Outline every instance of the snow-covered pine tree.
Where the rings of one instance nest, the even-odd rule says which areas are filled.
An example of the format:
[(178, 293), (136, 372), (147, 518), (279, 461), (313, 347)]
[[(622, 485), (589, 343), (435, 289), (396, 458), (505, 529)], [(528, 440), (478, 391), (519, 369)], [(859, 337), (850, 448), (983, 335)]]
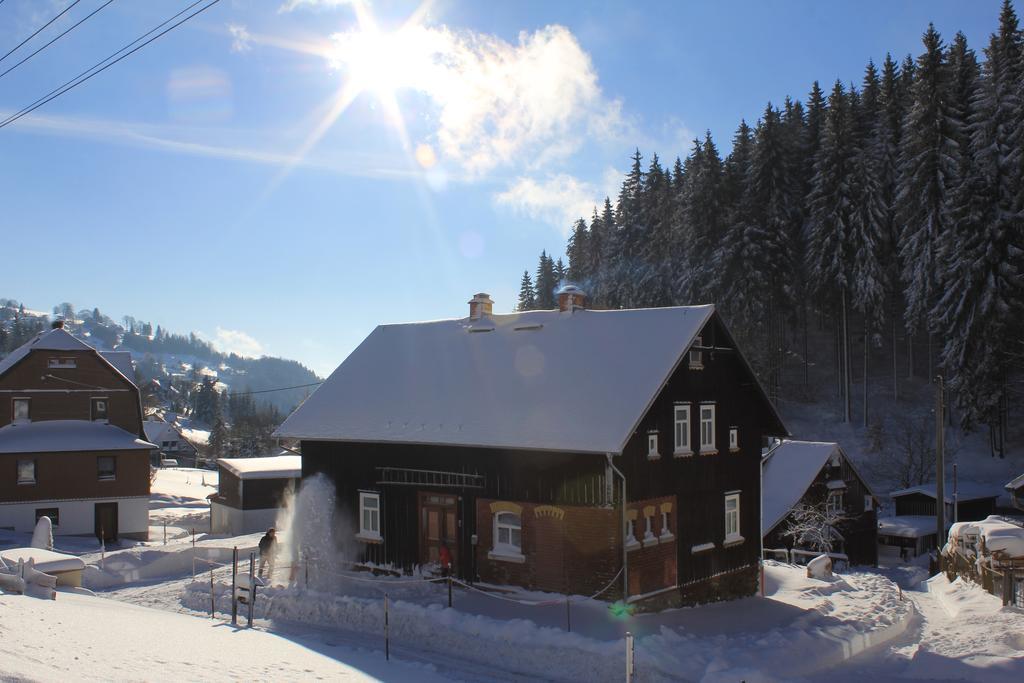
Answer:
[(532, 281), (528, 270), (524, 270), (523, 276), (521, 282), (517, 306), (518, 311), (534, 310), (536, 304), (535, 295)]
[(641, 163), (643, 158), (637, 148), (633, 156), (630, 170), (625, 176), (619, 194), (615, 211), (616, 229), (613, 234), (614, 252), (610, 254), (610, 278), (611, 286), (608, 292), (608, 304), (613, 308), (633, 306), (637, 296), (637, 276), (639, 271), (640, 251), (641, 245), (647, 226), (643, 224), (642, 195), (645, 178)]
[(742, 308), (740, 304), (731, 300), (727, 293), (732, 282), (745, 277), (743, 257), (745, 229), (751, 220), (749, 184), (751, 162), (753, 151), (753, 133), (746, 121), (742, 119), (733, 139), (733, 147), (723, 166), (721, 186), (721, 195), (724, 215), (718, 239), (709, 238), (711, 256), (706, 267), (703, 287), (700, 293), (720, 307), (727, 318), (731, 319), (734, 313)]
[(589, 267), (590, 232), (586, 222), (583, 218), (579, 218), (574, 225), (567, 244), (566, 253), (569, 263), (566, 277), (570, 280), (581, 285), (585, 288), (589, 286), (588, 281), (590, 276)]
[(559, 257), (553, 266), (553, 272), (556, 290), (567, 280), (567, 269), (561, 257)]
[(808, 253), (811, 284), (825, 299), (838, 300), (840, 317), (838, 335), (839, 345), (837, 375), (840, 379), (839, 387), (844, 404), (844, 421), (851, 422), (848, 337), (849, 329), (848, 313), (850, 281), (854, 258), (850, 233), (857, 198), (851, 180), (853, 173), (854, 143), (849, 108), (849, 99), (841, 82), (837, 80), (828, 101), (828, 108), (821, 134), (820, 145), (815, 160), (810, 193), (808, 197), (809, 222), (808, 227)]
[(554, 308), (556, 304), (554, 293), (558, 284), (555, 277), (553, 260), (547, 255), (545, 249), (540, 256), (535, 278), (535, 303), (538, 310), (546, 310)]
[[(956, 140), (959, 134), (959, 125), (950, 106), (950, 72), (941, 37), (931, 23), (923, 36), (924, 52), (918, 57), (916, 75), (912, 90), (912, 103), (903, 123), (901, 143), (901, 175), (897, 196), (898, 218), (903, 224), (905, 233), (900, 249), (903, 265), (902, 279), (907, 301), (905, 319), (908, 330), (935, 329), (927, 324), (938, 293), (936, 278), (936, 254), (949, 229), (949, 202), (955, 189), (959, 164), (959, 151)], [(931, 345), (929, 336), (928, 362), (931, 376)]]
[(658, 156), (654, 154), (643, 181), (640, 198), (640, 217), (638, 223), (644, 228), (637, 251), (637, 259), (631, 278), (634, 290), (632, 305), (643, 307), (665, 306), (671, 304), (671, 292), (670, 287), (672, 275), (671, 242), (671, 178), (661, 166)]

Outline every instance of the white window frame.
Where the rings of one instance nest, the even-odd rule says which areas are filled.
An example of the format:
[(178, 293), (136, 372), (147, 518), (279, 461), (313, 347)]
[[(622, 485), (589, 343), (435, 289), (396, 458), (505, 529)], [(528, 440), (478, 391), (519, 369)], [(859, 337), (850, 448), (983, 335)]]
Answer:
[[(741, 495), (739, 491), (725, 493), (724, 502), (724, 524), (725, 534), (724, 541), (726, 545), (744, 542), (744, 539), (740, 532), (741, 516)], [(735, 502), (735, 509), (730, 510), (730, 503)]]
[(52, 357), (48, 359), (48, 368), (53, 369), (73, 369), (77, 367), (77, 362), (75, 358), (64, 358)]
[(656, 535), (654, 533), (654, 514), (649, 516), (645, 516), (645, 527), (644, 540), (645, 542), (652, 541), (656, 540)]
[(659, 434), (657, 430), (650, 430), (647, 434), (647, 444), (648, 446), (647, 457), (652, 460), (660, 458), (659, 445)]
[[(12, 422), (31, 422), (31, 398), (27, 397), (14, 397), (12, 400)], [(18, 417), (18, 405), (25, 405), (25, 415), (22, 417)]]
[[(715, 442), (716, 418), (716, 405), (712, 402), (707, 402), (699, 404), (700, 433), (700, 452), (703, 454), (717, 453)], [(705, 421), (704, 410), (710, 410), (710, 419)], [(706, 422), (710, 424), (710, 428), (706, 433), (705, 426)], [(705, 438), (706, 434), (710, 439), (708, 442)]]
[(864, 494), (864, 511), (867, 512), (872, 511), (874, 507), (872, 495)]
[[(492, 548), (489, 556), (492, 558), (518, 560), (524, 560), (522, 549), (522, 515), (513, 511), (505, 510), (496, 512), (493, 516), (493, 529)], [(502, 529), (507, 531), (508, 541), (500, 541)], [(515, 531), (519, 532), (519, 544), (514, 543)]]
[(659, 536), (659, 540), (667, 540), (674, 537), (669, 525), (669, 513), (665, 510), (660, 510), (662, 527)]
[(841, 514), (845, 512), (844, 492), (839, 489), (829, 491), (826, 500), (826, 512), (829, 514)]
[[(37, 482), (38, 473), (37, 472), (37, 462), (31, 458), (23, 458), (17, 460), (17, 485), (35, 485)], [(22, 469), (23, 463), (30, 463), (32, 467), (32, 474), (31, 479), (22, 476)]]
[(702, 335), (698, 335), (695, 340), (689, 352), (689, 367), (692, 369), (703, 369), (703, 358), (701, 349), (695, 350), (694, 347), (703, 347)]
[[(370, 491), (359, 491), (359, 530), (356, 536), (361, 539), (376, 541), (382, 540), (381, 525), (381, 499), (380, 492)], [(373, 505), (367, 505), (368, 501), (373, 501)], [(367, 524), (367, 513), (369, 513), (369, 524)]]
[[(105, 396), (93, 397), (90, 400), (90, 421), (109, 421), (109, 398)], [(96, 408), (97, 402), (102, 402), (104, 406), (104, 413), (103, 417), (98, 417)]]
[[(116, 481), (117, 477), (117, 456), (97, 456), (97, 479), (100, 481)], [(101, 473), (99, 464), (101, 458), (109, 458), (112, 464), (111, 474), (105, 475)]]
[[(679, 456), (687, 456), (692, 455), (691, 440), (691, 419), (692, 415), (691, 404), (687, 402), (676, 402), (673, 408), (673, 425), (674, 447), (674, 455)], [(682, 415), (683, 419), (679, 419)]]
[(738, 436), (738, 427), (732, 426), (734, 427), (730, 427), (729, 434), (729, 446), (730, 452), (735, 452), (739, 451)]

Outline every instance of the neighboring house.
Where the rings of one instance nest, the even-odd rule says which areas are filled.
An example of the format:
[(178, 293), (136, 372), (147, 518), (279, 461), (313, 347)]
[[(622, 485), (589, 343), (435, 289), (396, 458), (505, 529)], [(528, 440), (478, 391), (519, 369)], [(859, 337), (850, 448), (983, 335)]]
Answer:
[(219, 479), (218, 492), (211, 499), (211, 532), (237, 535), (263, 531), (272, 526), (286, 498), (293, 493), (302, 473), (301, 455), (280, 455), (270, 457), (218, 459)]
[(31, 533), (39, 517), (49, 516), (56, 535), (96, 535), (112, 541), (120, 536), (142, 539), (148, 538), (149, 452), (155, 446), (144, 439), (139, 391), (132, 380), (110, 358), (69, 334), (58, 320), (52, 329), (41, 333), (0, 361), (0, 495), (0, 526)]
[(1018, 510), (1024, 511), (1024, 473), (1005, 485), (1005, 489), (1009, 492), (1011, 499), (1011, 505)]
[(657, 595), (671, 603), (694, 603), (751, 595), (756, 589), (760, 546), (760, 456), (765, 435), (786, 436), (786, 429), (712, 305), (630, 310), (586, 310), (585, 294), (569, 285), (559, 290), (559, 310), (493, 314), (489, 295), (474, 295), (467, 318), (378, 326), (276, 432), (276, 436), (301, 440), (304, 479), (322, 472), (336, 484), (338, 508), (353, 522), (360, 560), (405, 570), (435, 566), (445, 545), (453, 558), (453, 572), (461, 578), (588, 596), (609, 587), (600, 597), (640, 599)]
[[(878, 520), (879, 555), (891, 560), (897, 558), (904, 560), (911, 559), (937, 548), (937, 521), (935, 516), (909, 515), (883, 517)], [(945, 526), (948, 531), (952, 520), (947, 517)]]
[(787, 533), (793, 519), (792, 512), (798, 505), (820, 510), (823, 517), (837, 520), (833, 530), (834, 543), (832, 552), (846, 555), (851, 565), (877, 565), (877, 501), (866, 482), (859, 474), (838, 443), (793, 441), (786, 440), (772, 450), (763, 461), (763, 492), (762, 531), (765, 550), (780, 548), (806, 550), (815, 550), (795, 542)]
[[(955, 521), (974, 521), (981, 520), (995, 513), (999, 491), (988, 486), (967, 482), (958, 482), (956, 497), (957, 503), (955, 516), (953, 507), (954, 493), (952, 485), (947, 481), (945, 489), (945, 518), (948, 523)], [(910, 515), (936, 517), (936, 498), (935, 483), (895, 491), (890, 494), (894, 504), (896, 516)]]
[(143, 424), (147, 440), (154, 444), (158, 447), (159, 459), (177, 459), (181, 464), (183, 460), (190, 461), (190, 466), (195, 464), (197, 450), (182, 434), (175, 424), (152, 418), (147, 420)]

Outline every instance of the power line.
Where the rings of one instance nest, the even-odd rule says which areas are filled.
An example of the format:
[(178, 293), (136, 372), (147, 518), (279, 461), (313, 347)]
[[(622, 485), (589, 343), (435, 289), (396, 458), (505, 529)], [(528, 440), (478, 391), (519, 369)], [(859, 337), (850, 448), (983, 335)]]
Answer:
[(0, 128), (5, 127), (31, 112), (90, 79), (127, 57), (208, 9), (221, 0), (213, 0), (193, 13), (187, 16), (128, 51), (114, 59), (117, 55), (201, 3), (204, 0), (196, 0), (192, 4), (96, 64), (23, 109), (0, 122)]
[(268, 393), (291, 390), (316, 386), (319, 386), (325, 382), (317, 382), (293, 386), (253, 391), (233, 392), (228, 392), (228, 396), (237, 396)]
[(106, 2), (67, 29), (33, 52), (0, 74), (0, 78), (14, 70), (67, 34), (113, 2), (115, 0), (108, 0)]
[(80, 0), (73, 0), (73, 2), (58, 14), (47, 22), (15, 47), (0, 58), (0, 62), (1, 62), (28, 42), (46, 28), (62, 16), (80, 2)]

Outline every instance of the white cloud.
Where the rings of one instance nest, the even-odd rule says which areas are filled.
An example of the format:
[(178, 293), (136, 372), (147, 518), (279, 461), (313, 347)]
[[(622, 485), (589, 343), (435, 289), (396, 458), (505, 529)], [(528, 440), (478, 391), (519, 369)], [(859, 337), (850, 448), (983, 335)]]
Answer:
[(226, 329), (217, 327), (215, 337), (210, 341), (216, 349), (224, 353), (232, 353), (246, 357), (258, 357), (265, 354), (264, 347), (254, 338), (243, 331)]
[(594, 185), (564, 173), (552, 175), (540, 181), (530, 177), (521, 177), (514, 181), (507, 190), (495, 196), (495, 201), (500, 205), (508, 206), (518, 213), (549, 223), (566, 234), (570, 231), (574, 222), (579, 218), (589, 219), (598, 200), (599, 191)]
[(228, 24), (227, 29), (232, 38), (231, 51), (237, 53), (243, 53), (251, 50), (252, 37), (245, 26), (240, 25)]
[(286, 0), (278, 9), (278, 13), (286, 13), (291, 12), (297, 9), (312, 9), (316, 10), (323, 9), (327, 9), (349, 4), (353, 4), (354, 0)]
[(603, 96), (593, 64), (572, 33), (563, 26), (549, 26), (532, 33), (523, 32), (515, 45), (489, 34), (418, 25), (390, 34), (371, 34), (359, 28), (332, 36), (336, 47), (330, 61), (351, 79), (364, 79), (370, 84), (420, 91), (438, 107), (433, 136), (442, 155), (478, 176), (500, 166), (541, 167), (574, 154), (588, 136), (610, 137), (622, 127), (621, 103)]

